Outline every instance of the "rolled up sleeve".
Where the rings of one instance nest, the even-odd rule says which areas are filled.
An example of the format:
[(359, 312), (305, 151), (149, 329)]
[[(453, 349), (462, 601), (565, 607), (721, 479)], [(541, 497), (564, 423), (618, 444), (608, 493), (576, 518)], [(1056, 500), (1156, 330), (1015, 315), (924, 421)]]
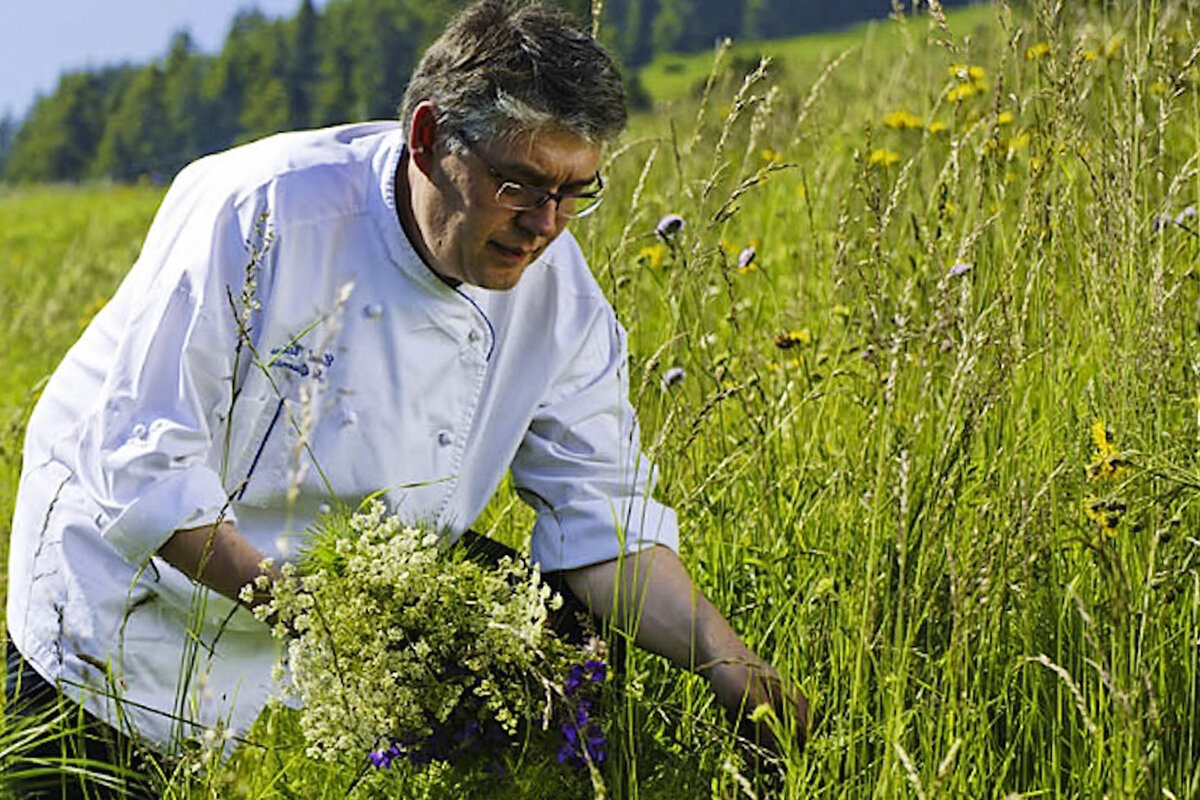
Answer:
[(678, 549), (676, 513), (651, 497), (658, 473), (641, 451), (639, 429), (628, 395), (625, 337), (610, 308), (596, 315), (581, 351), (575, 356), (531, 424), (512, 466), (516, 491), (538, 512), (532, 536), (532, 559), (545, 570), (569, 569), (598, 563), (657, 544)]
[(138, 280), (128, 281), (98, 331), (88, 333), (75, 360), (85, 364), (107, 358), (110, 364), (98, 396), (82, 423), (76, 452), (77, 477), (103, 513), (97, 520), (101, 536), (132, 564), (141, 565), (178, 529), (233, 519), (227, 487), (222, 483), (219, 427), (234, 393), (237, 327), (229, 301), (231, 281), (245, 281), (246, 249), (235, 213), (198, 208), (186, 186), (165, 201), (134, 270)]

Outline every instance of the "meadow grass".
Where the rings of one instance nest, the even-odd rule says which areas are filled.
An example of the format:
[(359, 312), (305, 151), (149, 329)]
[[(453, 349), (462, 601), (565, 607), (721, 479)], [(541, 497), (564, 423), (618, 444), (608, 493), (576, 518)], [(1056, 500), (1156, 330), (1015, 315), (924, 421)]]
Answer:
[[(776, 781), (743, 762), (702, 681), (632, 653), (605, 783), (610, 797), (1200, 797), (1200, 477), (1200, 360), (1196, 266), (1200, 248), (1200, 107), (1196, 2), (976, 7), (946, 20), (924, 16), (876, 24), (825, 47), (802, 42), (778, 65), (759, 68), (721, 52), (707, 79), (689, 78), (683, 92), (646, 80), (664, 101), (657, 116), (639, 118), (605, 166), (612, 192), (602, 212), (575, 228), (630, 337), (632, 390), (647, 447), (662, 470), (661, 497), (680, 512), (682, 555), (700, 585), (751, 643), (814, 701), (813, 741)], [(154, 190), (50, 189), (0, 195), (6, 223), (0, 244), (0, 282), (13, 304), (3, 382), (3, 521), (7, 525), (22, 420), (34, 385), (68, 346), (95, 299), (111, 290), (133, 254), (158, 195)], [(354, 772), (305, 759), (292, 717), (268, 714), (229, 765), (174, 780), (168, 794), (201, 797), (344, 797)], [(358, 785), (355, 796), (482, 796), (485, 788), (449, 771), (422, 776), (398, 772)], [(476, 527), (518, 547), (528, 538), (529, 514), (505, 488)], [(504, 797), (563, 796), (552, 771), (535, 767), (503, 784)], [(653, 229), (666, 213), (683, 216), (685, 228), (666, 242)]]

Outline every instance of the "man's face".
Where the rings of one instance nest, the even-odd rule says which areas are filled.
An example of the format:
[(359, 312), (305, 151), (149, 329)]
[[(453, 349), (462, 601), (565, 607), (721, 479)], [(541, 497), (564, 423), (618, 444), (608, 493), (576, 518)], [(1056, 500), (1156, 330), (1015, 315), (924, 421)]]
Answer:
[(558, 214), (557, 201), (551, 200), (536, 208), (520, 211), (502, 206), (496, 196), (503, 181), (517, 182), (555, 192), (577, 192), (592, 187), (600, 159), (600, 147), (564, 131), (547, 131), (523, 136), (513, 141), (478, 141), (457, 152), (442, 146), (426, 192), (413, 198), (415, 218), (434, 268), (443, 277), (495, 290), (512, 289), (526, 269), (564, 229), (568, 220)]

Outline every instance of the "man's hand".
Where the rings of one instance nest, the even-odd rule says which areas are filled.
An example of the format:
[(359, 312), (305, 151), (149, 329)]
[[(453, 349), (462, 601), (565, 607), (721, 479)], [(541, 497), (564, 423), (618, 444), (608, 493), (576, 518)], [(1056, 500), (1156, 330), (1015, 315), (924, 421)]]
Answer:
[(754, 713), (758, 705), (768, 705), (781, 725), (795, 726), (794, 747), (802, 748), (807, 735), (808, 702), (801, 693), (783, 683), (775, 671), (744, 644), (721, 613), (695, 586), (677, 555), (665, 547), (657, 546), (623, 558), (569, 571), (564, 575), (570, 588), (597, 616), (633, 636), (637, 644), (709, 679), (717, 699), (749, 739), (778, 751), (785, 743), (777, 740), (764, 717)]
[(757, 658), (751, 661), (743, 660), (721, 662), (701, 672), (708, 676), (715, 695), (732, 722), (737, 725), (739, 735), (751, 743), (782, 756), (788, 750), (802, 751), (806, 743), (809, 723), (808, 699), (796, 688), (783, 682), (772, 668)]

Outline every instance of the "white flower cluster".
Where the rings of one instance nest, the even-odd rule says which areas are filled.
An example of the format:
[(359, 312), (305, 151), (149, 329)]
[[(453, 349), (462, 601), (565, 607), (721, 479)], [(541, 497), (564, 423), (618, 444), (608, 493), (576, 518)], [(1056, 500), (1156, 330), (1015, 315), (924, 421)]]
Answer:
[(259, 591), (270, 589), (272, 599), (254, 613), (273, 624), (274, 635), (285, 642), (293, 692), (303, 701), (301, 723), (313, 758), (362, 760), (368, 752), (392, 742), (418, 742), (451, 717), (468, 715), (481, 725), (498, 724), (507, 734), (515, 734), (521, 721), (548, 715), (555, 684), (573, 653), (546, 628), (547, 613), (561, 600), (542, 583), (536, 570), (506, 558), (495, 568), (472, 562), (454, 551), (440, 548), (437, 534), (404, 526), (378, 503), (350, 518), (333, 518), (316, 539), (301, 567), (284, 566), (285, 580), (270, 585), (262, 578)]

